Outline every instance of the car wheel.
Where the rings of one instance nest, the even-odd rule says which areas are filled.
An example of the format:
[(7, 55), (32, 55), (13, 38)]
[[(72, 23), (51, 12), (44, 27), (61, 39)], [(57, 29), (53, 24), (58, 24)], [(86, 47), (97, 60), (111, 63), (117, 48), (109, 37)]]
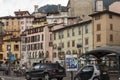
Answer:
[(30, 75), (26, 74), (26, 76), (25, 74), (26, 80), (31, 80), (31, 79)]
[(63, 80), (63, 77), (59, 77), (59, 78), (56, 79), (58, 80)]
[(98, 80), (100, 79), (96, 77), (92, 80)]
[(50, 76), (47, 74), (45, 74), (44, 80), (50, 80)]

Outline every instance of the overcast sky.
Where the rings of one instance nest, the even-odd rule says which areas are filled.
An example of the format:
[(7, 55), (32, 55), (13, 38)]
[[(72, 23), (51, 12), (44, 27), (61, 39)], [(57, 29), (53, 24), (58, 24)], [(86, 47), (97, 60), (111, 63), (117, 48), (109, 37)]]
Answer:
[(43, 6), (47, 4), (60, 4), (64, 6), (66, 6), (68, 2), (68, 0), (0, 0), (0, 18), (2, 16), (6, 16), (10, 15), (14, 16), (14, 11), (18, 11), (20, 8), (21, 12), (23, 10), (28, 10), (31, 14), (34, 10), (34, 5), (38, 5), (39, 7)]

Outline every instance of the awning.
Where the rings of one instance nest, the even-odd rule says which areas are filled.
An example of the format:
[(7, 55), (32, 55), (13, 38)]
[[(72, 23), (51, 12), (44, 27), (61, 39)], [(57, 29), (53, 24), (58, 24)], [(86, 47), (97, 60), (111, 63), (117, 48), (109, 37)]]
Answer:
[(99, 47), (93, 50), (86, 52), (85, 55), (92, 55), (96, 57), (96, 58), (100, 58), (105, 56), (109, 54), (115, 53), (116, 55), (120, 56), (120, 46), (106, 46), (104, 47)]

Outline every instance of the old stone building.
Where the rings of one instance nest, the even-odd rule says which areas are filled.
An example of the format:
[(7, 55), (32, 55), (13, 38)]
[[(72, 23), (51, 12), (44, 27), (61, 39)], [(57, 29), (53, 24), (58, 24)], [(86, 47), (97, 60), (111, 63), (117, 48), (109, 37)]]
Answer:
[(90, 17), (88, 15), (94, 12), (98, 11), (109, 10), (109, 5), (113, 3), (113, 2), (120, 1), (120, 0), (69, 0), (67, 5), (68, 11), (68, 15), (73, 17), (77, 17), (81, 19), (79, 20), (83, 19), (82, 20), (90, 19)]

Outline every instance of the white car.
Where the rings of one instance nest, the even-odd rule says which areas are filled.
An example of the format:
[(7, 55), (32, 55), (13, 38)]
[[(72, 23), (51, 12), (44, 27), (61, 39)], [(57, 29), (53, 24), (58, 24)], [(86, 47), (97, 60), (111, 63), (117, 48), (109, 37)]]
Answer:
[(104, 65), (85, 65), (87, 66), (83, 66), (77, 73), (74, 78), (74, 80), (109, 80), (109, 76), (107, 72), (107, 67)]

